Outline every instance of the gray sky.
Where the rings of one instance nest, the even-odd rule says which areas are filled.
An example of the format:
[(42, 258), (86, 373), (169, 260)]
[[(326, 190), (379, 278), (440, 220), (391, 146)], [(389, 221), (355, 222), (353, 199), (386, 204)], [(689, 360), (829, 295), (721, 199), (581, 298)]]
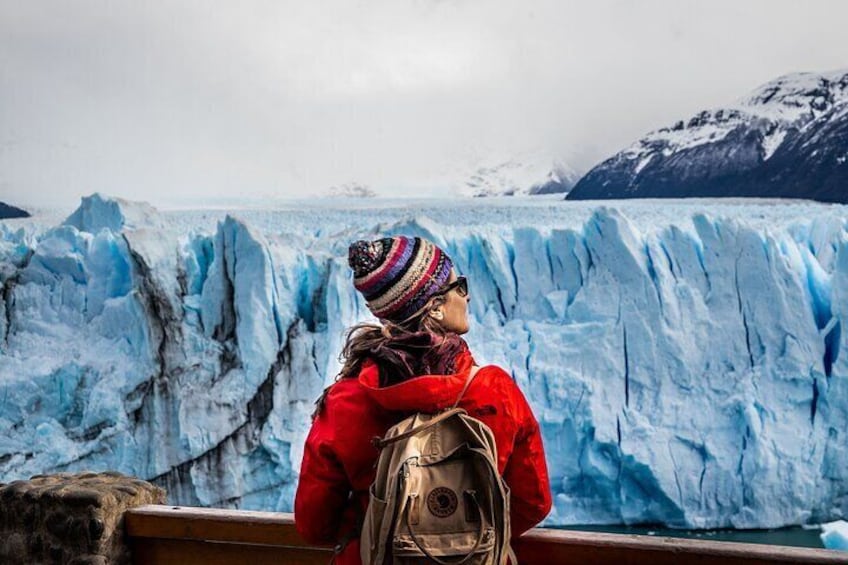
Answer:
[(307, 196), (350, 181), (368, 185), (385, 195), (439, 194), (473, 164), (529, 154), (556, 155), (582, 171), (653, 129), (668, 125), (699, 110), (731, 103), (762, 83), (790, 72), (848, 68), (848, 2), (841, 0), (494, 1), (354, 0), (278, 1), (80, 1), (0, 0), (0, 200), (21, 204), (71, 203), (94, 191), (163, 205), (181, 199)]

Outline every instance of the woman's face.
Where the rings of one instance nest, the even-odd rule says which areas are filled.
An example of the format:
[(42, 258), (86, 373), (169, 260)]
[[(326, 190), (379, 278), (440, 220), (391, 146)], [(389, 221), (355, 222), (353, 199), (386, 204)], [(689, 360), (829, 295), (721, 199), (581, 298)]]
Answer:
[[(466, 296), (461, 296), (457, 288), (453, 288), (444, 295), (445, 303), (438, 308), (442, 312), (443, 316), (439, 323), (446, 330), (460, 335), (467, 333), (469, 329), (467, 306), (470, 299), (470, 293)], [(457, 280), (456, 272), (452, 270), (447, 284), (450, 284)]]

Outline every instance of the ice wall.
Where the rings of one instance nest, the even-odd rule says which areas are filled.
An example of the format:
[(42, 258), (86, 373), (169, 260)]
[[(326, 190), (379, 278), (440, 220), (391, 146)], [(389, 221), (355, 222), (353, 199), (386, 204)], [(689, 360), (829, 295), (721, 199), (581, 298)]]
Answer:
[[(0, 483), (42, 472), (112, 469), (150, 479), (166, 487), (173, 503), (289, 510), (313, 401), (334, 378), (343, 330), (368, 314), (353, 288), (345, 260), (347, 243), (356, 238), (395, 233), (425, 235), (445, 247), (471, 281), (473, 329), (468, 338), (477, 359), (509, 370), (530, 400), (543, 426), (556, 505), (549, 523), (661, 523), (682, 527), (772, 527), (848, 516), (848, 457), (845, 437), (848, 421), (848, 375), (841, 322), (848, 313), (848, 251), (843, 208), (831, 207), (825, 215), (753, 221), (744, 206), (726, 217), (727, 207), (638, 222), (612, 208), (591, 209), (576, 220), (566, 202), (540, 222), (531, 215), (505, 224), (495, 207), (465, 226), (422, 219), (370, 225), (368, 212), (351, 210), (348, 224), (305, 222), (309, 229), (227, 216), (212, 231), (160, 218), (146, 209), (92, 197), (62, 226), (33, 232), (0, 222), (0, 430)], [(129, 225), (118, 218), (141, 218)]]

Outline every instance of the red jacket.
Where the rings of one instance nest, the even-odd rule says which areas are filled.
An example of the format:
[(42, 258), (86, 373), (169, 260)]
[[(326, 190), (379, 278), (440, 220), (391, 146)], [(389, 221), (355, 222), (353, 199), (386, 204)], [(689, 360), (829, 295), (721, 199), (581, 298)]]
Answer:
[[(470, 354), (464, 351), (457, 359), (458, 373), (451, 375), (423, 375), (389, 387), (380, 388), (377, 364), (365, 360), (358, 379), (344, 378), (330, 387), (325, 397), (323, 408), (315, 419), (306, 441), (295, 502), (295, 521), (298, 532), (309, 543), (334, 545), (355, 529), (367, 506), (369, 487), (375, 477), (375, 463), (379, 453), (371, 444), (372, 437), (385, 435), (387, 429), (413, 412), (433, 413), (452, 406), (464, 386), (473, 362)], [(525, 398), (510, 376), (497, 366), (486, 366), (479, 370), (459, 405), (491, 428), (497, 443), (499, 469), (511, 490), (511, 524), (513, 537), (519, 536), (544, 518), (551, 508), (550, 486), (539, 427)], [(338, 564), (360, 564), (358, 536), (355, 536), (337, 559)]]

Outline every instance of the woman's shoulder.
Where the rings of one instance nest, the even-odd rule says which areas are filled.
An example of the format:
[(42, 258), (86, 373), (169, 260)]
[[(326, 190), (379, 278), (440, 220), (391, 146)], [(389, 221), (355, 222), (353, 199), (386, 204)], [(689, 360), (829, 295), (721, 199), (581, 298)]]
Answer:
[(495, 365), (480, 366), (474, 378), (474, 383), (477, 385), (472, 388), (472, 392), (492, 398), (497, 397), (504, 403), (512, 403), (517, 395), (522, 395), (512, 375), (499, 366)]
[(499, 366), (495, 365), (486, 365), (478, 367), (475, 379), (483, 379), (490, 383), (515, 386), (515, 382), (512, 375)]
[(333, 420), (341, 419), (346, 420), (353, 414), (358, 414), (368, 410), (371, 401), (364, 389), (356, 378), (341, 378), (326, 388), (316, 402), (316, 416), (325, 416), (332, 415)]
[(367, 397), (366, 391), (357, 378), (350, 377), (340, 378), (326, 389), (324, 393), (326, 401), (335, 403), (344, 404), (351, 402), (356, 403), (360, 402), (362, 398)]
[(359, 381), (355, 378), (341, 378), (326, 389), (323, 396), (313, 424), (321, 429), (326, 442), (332, 443), (333, 448), (342, 461), (353, 461), (370, 454), (370, 441), (374, 436), (383, 434), (386, 428), (393, 423), (393, 416), (376, 403)]

